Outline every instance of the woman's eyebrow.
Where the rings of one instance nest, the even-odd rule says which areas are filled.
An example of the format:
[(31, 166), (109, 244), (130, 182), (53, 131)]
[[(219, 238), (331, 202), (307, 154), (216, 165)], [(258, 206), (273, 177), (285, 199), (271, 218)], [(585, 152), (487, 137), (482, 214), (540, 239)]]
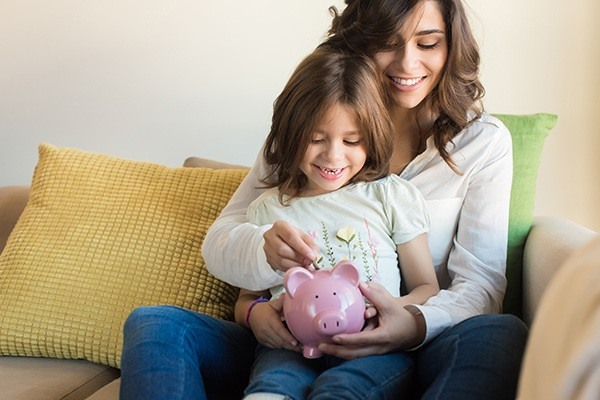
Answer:
[(418, 36), (424, 36), (432, 34), (442, 34), (446, 33), (442, 30), (440, 29), (428, 29), (426, 30), (420, 31), (415, 34)]

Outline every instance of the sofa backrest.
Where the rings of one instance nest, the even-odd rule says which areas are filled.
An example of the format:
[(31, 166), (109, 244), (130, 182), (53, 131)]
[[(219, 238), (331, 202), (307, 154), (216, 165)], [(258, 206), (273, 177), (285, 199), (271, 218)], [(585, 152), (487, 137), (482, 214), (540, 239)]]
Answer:
[(0, 253), (2, 253), (8, 238), (18, 219), (26, 205), (29, 197), (29, 186), (23, 185), (19, 186), (8, 186), (0, 188)]

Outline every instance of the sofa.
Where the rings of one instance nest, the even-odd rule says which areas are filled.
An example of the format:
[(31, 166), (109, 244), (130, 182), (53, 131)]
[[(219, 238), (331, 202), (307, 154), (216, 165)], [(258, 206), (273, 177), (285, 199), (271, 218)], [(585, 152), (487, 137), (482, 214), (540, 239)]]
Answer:
[[(113, 349), (104, 347), (105, 337), (89, 339), (89, 327), (77, 325), (76, 338), (66, 335), (77, 308), (61, 320), (49, 315), (64, 299), (44, 298), (34, 307), (33, 317), (23, 316), (31, 311), (31, 307), (17, 313), (5, 310), (15, 306), (22, 307), (23, 299), (38, 299), (46, 290), (59, 294), (72, 286), (44, 286), (54, 278), (54, 265), (68, 258), (69, 266), (82, 266), (78, 263), (83, 254), (71, 254), (75, 241), (87, 224), (68, 224), (78, 218), (89, 218), (94, 222), (94, 233), (105, 219), (121, 211), (114, 209), (114, 199), (99, 205), (99, 197), (123, 196), (123, 192), (112, 190), (125, 184), (136, 185), (127, 179), (139, 173), (140, 167), (144, 178), (139, 188), (151, 187), (167, 173), (169, 182), (197, 182), (207, 194), (198, 200), (212, 205), (199, 213), (212, 216), (201, 224), (210, 225), (248, 170), (243, 167), (191, 156), (180, 169), (118, 159), (49, 145), (40, 146), (40, 157), (31, 185), (0, 187), (0, 399), (117, 399), (119, 393), (119, 338), (110, 339)], [(521, 242), (516, 252), (518, 275), (508, 281), (513, 282), (513, 305), (505, 306), (505, 311), (520, 315), (528, 325), (535, 317), (536, 309), (549, 282), (570, 254), (597, 234), (578, 224), (558, 217), (533, 217), (521, 228)], [(207, 275), (184, 276), (183, 281), (200, 289), (189, 304), (179, 292), (173, 301), (175, 304), (231, 319), (230, 309), (237, 291)], [(182, 274), (177, 270), (173, 279), (168, 270), (148, 288), (147, 272), (108, 282), (125, 289), (127, 299), (141, 286), (143, 293), (160, 286), (172, 285), (163, 291), (173, 292), (173, 286), (182, 285), (175, 279)], [(181, 204), (172, 205), (178, 198), (171, 185), (159, 203), (147, 200), (157, 192), (141, 196), (137, 188), (134, 194), (127, 192), (127, 202), (144, 201), (154, 214), (162, 213), (162, 207), (175, 210), (172, 213), (186, 221), (188, 211), (181, 212)], [(100, 316), (103, 302), (114, 302), (123, 293), (112, 291), (106, 300), (95, 295), (75, 298), (82, 306), (76, 308), (97, 307)], [(191, 245), (169, 243), (169, 247), (182, 247), (181, 254), (196, 254), (204, 234), (192, 231), (191, 236), (201, 236)], [(25, 269), (34, 283), (19, 289), (17, 298), (10, 293), (16, 282), (20, 285), (16, 273)], [(98, 233), (89, 242), (80, 245), (88, 250), (121, 245), (113, 242), (103, 243)], [(49, 324), (40, 320), (48, 317), (52, 324), (60, 325), (58, 337), (50, 336), (50, 328), (40, 336), (36, 330)], [(134, 265), (140, 256), (138, 247), (126, 249), (128, 265)], [(64, 231), (52, 231), (56, 225), (67, 224), (78, 235), (65, 237)], [(171, 300), (143, 298), (130, 306), (151, 303), (170, 303)], [(92, 181), (94, 188), (98, 187), (98, 179), (106, 185), (102, 192), (92, 192), (84, 185)], [(39, 214), (51, 208), (65, 213), (52, 220), (55, 215)], [(125, 221), (126, 227), (142, 223), (149, 216), (141, 215), (137, 221)], [(221, 197), (215, 204), (215, 191), (222, 190), (222, 182), (229, 182)], [(55, 252), (68, 249), (62, 259), (50, 259)], [(96, 293), (94, 287), (80, 287), (80, 293)], [(107, 254), (98, 265), (105, 266), (114, 254)], [(158, 250), (157, 259), (166, 260), (165, 252), (170, 250)], [(91, 211), (82, 216), (79, 200)], [(123, 319), (117, 321), (109, 334), (119, 330)], [(51, 174), (71, 168), (65, 177)], [(123, 233), (118, 242), (128, 241), (130, 233)], [(90, 282), (74, 278), (76, 287)], [(200, 261), (190, 256), (194, 271)], [(60, 336), (68, 336), (68, 344), (59, 343)], [(142, 229), (153, 232), (152, 237), (157, 236), (154, 226)], [(31, 272), (29, 263), (43, 266)], [(110, 315), (100, 318), (100, 322), (112, 321)], [(125, 316), (130, 309), (114, 309)], [(39, 221), (47, 217), (49, 222), (41, 227)], [(51, 196), (61, 191), (62, 197), (57, 200)], [(131, 168), (119, 175), (115, 169)], [(195, 181), (192, 170), (201, 171)], [(86, 318), (97, 318), (88, 312)], [(38, 292), (38, 297), (26, 297)], [(27, 337), (29, 331), (36, 340)], [(45, 254), (43, 249), (53, 245)], [(123, 264), (122, 259), (117, 259), (117, 264)], [(125, 215), (131, 214), (131, 210), (125, 210)], [(165, 242), (164, 235), (157, 239)], [(148, 264), (145, 258), (139, 263)], [(107, 270), (114, 276), (114, 269)], [(196, 209), (197, 203), (190, 203)]]

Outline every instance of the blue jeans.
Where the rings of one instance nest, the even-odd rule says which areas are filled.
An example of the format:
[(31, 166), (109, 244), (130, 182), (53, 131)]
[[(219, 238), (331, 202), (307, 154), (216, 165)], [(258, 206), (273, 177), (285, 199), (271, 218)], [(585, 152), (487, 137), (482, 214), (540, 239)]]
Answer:
[(480, 400), (515, 399), (521, 362), (527, 336), (527, 329), (521, 320), (511, 315), (491, 314), (471, 318), (458, 324), (415, 351), (366, 357), (344, 362), (338, 359), (327, 357), (316, 360), (306, 360), (299, 354), (283, 350), (273, 350), (257, 347), (257, 359), (251, 375), (250, 385), (244, 394), (263, 392), (283, 394), (295, 399), (383, 399), (390, 398), (407, 399)]
[(449, 329), (416, 351), (417, 374), (420, 394), (417, 398), (429, 400), (439, 399), (450, 400), (484, 399), (488, 400), (515, 399), (521, 363), (528, 333), (527, 326), (515, 316), (507, 314), (490, 314), (470, 318)]
[(172, 306), (140, 307), (131, 313), (124, 326), (124, 340), (121, 364), (121, 399), (225, 399), (233, 399), (240, 398), (248, 380), (248, 375), (254, 356), (256, 341), (250, 331), (232, 322), (218, 319), (199, 313)]
[[(175, 307), (164, 306), (138, 308), (129, 316), (124, 329), (124, 342), (121, 366), (121, 399), (239, 399), (248, 381), (248, 374), (254, 358), (255, 340), (249, 331), (233, 323)], [(527, 333), (525, 325), (516, 317), (504, 314), (479, 316), (464, 321), (443, 333), (414, 352), (386, 354), (377, 365), (392, 377), (394, 398), (451, 399), (514, 399)], [(313, 386), (328, 391), (340, 387), (335, 374), (344, 372), (353, 375), (351, 387), (360, 381), (360, 391), (369, 383), (368, 367), (373, 359), (368, 357), (343, 363), (335, 358), (325, 357), (321, 368), (329, 370), (314, 378)], [(309, 371), (303, 366), (301, 375), (293, 371), (289, 389)], [(379, 382), (374, 390), (386, 391), (385, 383)], [(313, 396), (322, 395), (323, 391), (313, 389)], [(390, 369), (387, 363), (395, 359), (395, 363)]]
[(317, 359), (307, 359), (300, 353), (282, 349), (271, 349), (258, 344), (256, 359), (245, 395), (256, 393), (275, 393), (285, 395), (293, 400), (312, 399), (378, 399), (395, 398), (399, 394), (409, 391), (414, 382), (414, 362), (410, 353), (398, 352), (364, 357), (346, 361), (338, 358), (326, 355)]

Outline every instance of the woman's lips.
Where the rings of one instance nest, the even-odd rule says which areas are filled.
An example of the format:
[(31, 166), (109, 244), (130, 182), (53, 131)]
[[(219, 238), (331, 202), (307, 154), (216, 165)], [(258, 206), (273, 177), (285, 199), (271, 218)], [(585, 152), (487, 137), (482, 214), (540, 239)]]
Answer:
[(395, 87), (402, 91), (411, 91), (417, 89), (420, 85), (426, 78), (426, 76), (419, 77), (415, 78), (401, 78), (390, 76), (388, 76), (389, 80), (393, 83), (394, 87)]

